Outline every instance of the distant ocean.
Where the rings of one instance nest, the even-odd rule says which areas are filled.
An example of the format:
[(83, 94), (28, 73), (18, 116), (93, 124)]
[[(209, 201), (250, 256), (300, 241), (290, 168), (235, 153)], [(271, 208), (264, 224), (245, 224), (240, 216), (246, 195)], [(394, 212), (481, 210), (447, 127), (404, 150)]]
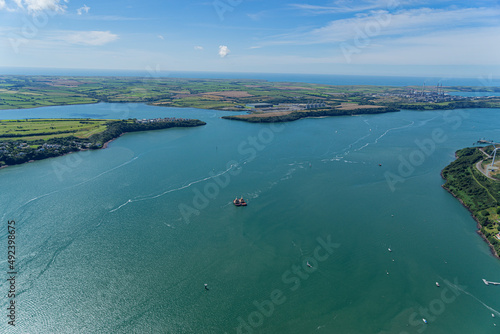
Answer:
[(198, 72), (166, 71), (150, 72), (146, 70), (108, 70), (86, 69), (67, 69), (45, 68), (14, 68), (0, 67), (0, 74), (7, 75), (38, 75), (83, 76), (118, 76), (151, 77), (194, 78), (221, 79), (248, 79), (265, 80), (275, 82), (299, 82), (323, 84), (338, 85), (384, 85), (395, 86), (422, 85), (433, 86), (440, 83), (446, 86), (494, 86), (498, 85), (498, 81), (484, 80), (478, 78), (430, 77), (381, 76), (340, 75), (318, 74), (285, 74), (279, 73), (211, 72)]

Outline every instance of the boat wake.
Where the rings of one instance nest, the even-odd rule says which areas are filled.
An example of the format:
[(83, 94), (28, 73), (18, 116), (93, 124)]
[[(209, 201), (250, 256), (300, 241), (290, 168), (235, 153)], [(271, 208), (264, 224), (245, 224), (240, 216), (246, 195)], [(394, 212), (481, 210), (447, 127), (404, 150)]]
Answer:
[(367, 134), (359, 138), (342, 149), (332, 153), (336, 156), (329, 159), (323, 159), (322, 162), (335, 161), (341, 161), (345, 163), (359, 163), (354, 161), (348, 160), (345, 158), (353, 152), (357, 152), (362, 150), (371, 145), (377, 144), (380, 140), (392, 131), (398, 130), (410, 127), (414, 125), (414, 121), (402, 126), (390, 128), (386, 130), (373, 141), (371, 142), (366, 142), (361, 146), (357, 148), (354, 148), (356, 145), (362, 142), (369, 137), (373, 135), (372, 129), (370, 123), (365, 119), (362, 120), (370, 127)]
[(403, 126), (391, 128), (385, 131), (385, 132), (375, 139), (375, 141), (370, 143), (370, 142), (367, 143), (361, 147), (354, 150), (355, 151), (359, 151), (370, 145), (375, 144), (377, 144), (379, 140), (385, 136), (390, 132), (396, 130), (407, 128), (413, 126), (415, 122), (413, 121), (412, 121), (408, 124)]
[[(123, 167), (131, 163), (140, 157), (140, 154), (139, 156), (132, 158), (132, 159), (121, 164), (108, 170), (101, 173), (91, 178), (76, 184), (57, 190), (52, 191), (42, 195), (37, 196), (29, 200), (22, 204), (16, 209), (15, 208), (14, 212), (18, 212), (18, 210), (22, 209), (26, 206), (38, 200), (51, 195), (74, 188), (95, 180), (101, 177), (106, 174)], [(5, 216), (7, 213), (3, 215)]]
[(419, 127), (423, 126), (432, 121), (436, 119), (436, 118), (443, 117), (442, 115), (437, 115), (433, 117), (426, 120), (420, 121), (417, 126)]
[(189, 183), (174, 189), (167, 190), (159, 194), (154, 195), (145, 197), (140, 197), (133, 199), (129, 199), (124, 203), (114, 209), (110, 210), (109, 213), (113, 213), (131, 203), (140, 202), (142, 201), (153, 200), (173, 192), (177, 192), (190, 187), (195, 184), (196, 184), (212, 179), (216, 178), (227, 173), (234, 168), (236, 168), (240, 165), (237, 163), (231, 165), (225, 170), (215, 175), (213, 175), (197, 180), (190, 182)]
[(32, 202), (37, 200), (55, 193), (67, 190), (84, 184), (92, 181), (96, 179), (117, 169), (129, 164), (139, 158), (139, 156), (137, 156), (128, 161), (101, 173), (89, 179), (76, 184), (62, 189), (53, 191), (43, 195), (41, 195), (31, 199), (22, 205), (20, 208)]
[(459, 291), (467, 295), (468, 295), (484, 306), (484, 307), (498, 316), (500, 316), (500, 312), (496, 310), (489, 306), (481, 300), (472, 294), (467, 291), (466, 291), (459, 286), (447, 281), (445, 281), (446, 284)]

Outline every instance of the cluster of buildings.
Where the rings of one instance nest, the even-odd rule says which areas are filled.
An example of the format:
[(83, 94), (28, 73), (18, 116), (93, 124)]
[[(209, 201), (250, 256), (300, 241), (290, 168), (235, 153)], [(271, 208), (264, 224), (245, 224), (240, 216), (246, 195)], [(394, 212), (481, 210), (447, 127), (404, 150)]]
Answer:
[(434, 88), (429, 87), (426, 89), (425, 83), (421, 89), (410, 89), (409, 91), (402, 93), (386, 93), (373, 95), (373, 97), (379, 97), (383, 96), (388, 97), (397, 97), (402, 99), (408, 102), (422, 102), (433, 103), (454, 101), (467, 100), (473, 100), (481, 97), (467, 97), (456, 95), (450, 95), (446, 94), (441, 85), (439, 84)]
[(60, 150), (64, 150), (70, 146), (76, 146), (80, 150), (84, 149), (88, 149), (91, 145), (91, 143), (83, 142), (73, 141), (66, 145), (62, 144), (51, 144), (45, 143), (41, 145), (35, 149), (26, 143), (13, 141), (14, 142), (0, 142), (0, 156), (4, 155), (8, 157), (20, 157), (24, 156), (29, 153), (31, 154), (37, 152), (53, 151), (57, 153)]
[(373, 95), (373, 97), (397, 97), (402, 99), (408, 102), (442, 102), (451, 101), (464, 100), (469, 99), (462, 96), (448, 95), (443, 92), (431, 91), (432, 92), (426, 91), (422, 91), (412, 90), (405, 93), (386, 93)]
[(27, 143), (21, 142), (23, 143), (17, 142), (0, 142), (0, 154), (7, 154), (13, 150), (21, 150), (30, 148), (30, 147)]
[(314, 101), (315, 102), (303, 103), (281, 103), (276, 105), (269, 103), (259, 103), (247, 104), (246, 106), (253, 109), (257, 110), (261, 112), (267, 112), (290, 111), (294, 111), (315, 109), (324, 108), (330, 107), (325, 103), (321, 101), (318, 102)]

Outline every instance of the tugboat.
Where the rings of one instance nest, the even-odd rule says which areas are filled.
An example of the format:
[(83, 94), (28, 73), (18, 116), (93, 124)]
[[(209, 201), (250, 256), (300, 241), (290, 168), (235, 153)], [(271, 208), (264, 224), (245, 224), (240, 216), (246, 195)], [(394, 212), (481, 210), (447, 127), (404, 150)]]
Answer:
[(247, 203), (246, 202), (242, 197), (238, 199), (237, 196), (234, 201), (233, 199), (233, 204), (236, 206), (247, 206)]

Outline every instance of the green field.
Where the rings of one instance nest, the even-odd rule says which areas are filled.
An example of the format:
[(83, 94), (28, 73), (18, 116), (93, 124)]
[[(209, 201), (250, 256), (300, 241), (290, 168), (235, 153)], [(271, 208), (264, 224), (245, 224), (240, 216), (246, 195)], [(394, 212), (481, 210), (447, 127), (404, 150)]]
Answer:
[[(442, 175), (447, 182), (442, 186), (456, 197), (470, 210), (473, 216), (480, 225), (482, 233), (494, 249), (497, 255), (500, 256), (500, 240), (495, 237), (500, 231), (500, 182), (487, 178), (474, 165), (485, 158), (479, 148), (466, 148), (456, 152), (457, 159), (443, 169)], [(491, 153), (491, 147), (485, 149), (486, 153)]]
[(33, 119), (0, 121), (0, 166), (21, 164), (26, 162), (60, 156), (64, 154), (83, 150), (104, 148), (106, 143), (118, 137), (124, 133), (142, 131), (161, 130), (176, 127), (195, 127), (207, 124), (197, 119), (169, 118), (158, 120), (152, 120), (148, 122), (139, 122), (134, 119), (122, 120), (76, 119)]
[(102, 132), (107, 129), (105, 123), (110, 120), (82, 119), (28, 119), (26, 120), (4, 120), (0, 121), (0, 141), (8, 140), (31, 141), (42, 139), (47, 140), (51, 138), (56, 138), (72, 136), (80, 138), (87, 138), (94, 134)]
[[(334, 85), (281, 82), (270, 82), (263, 80), (235, 79), (204, 79), (136, 77), (80, 77), (0, 75), (0, 109), (21, 109), (47, 106), (107, 102), (140, 102), (172, 107), (191, 107), (207, 109), (232, 110), (249, 110), (245, 104), (265, 102), (270, 104), (322, 102), (332, 106), (344, 103), (369, 104), (395, 108), (426, 109), (500, 107), (500, 98), (475, 100), (463, 100), (466, 104), (456, 103), (460, 101), (438, 103), (430, 102), (416, 102), (406, 96), (413, 91), (420, 91), (420, 87), (402, 87), (359, 85)], [(446, 91), (485, 91), (500, 91), (499, 87), (442, 87)], [(432, 87), (426, 92), (432, 92)]]

